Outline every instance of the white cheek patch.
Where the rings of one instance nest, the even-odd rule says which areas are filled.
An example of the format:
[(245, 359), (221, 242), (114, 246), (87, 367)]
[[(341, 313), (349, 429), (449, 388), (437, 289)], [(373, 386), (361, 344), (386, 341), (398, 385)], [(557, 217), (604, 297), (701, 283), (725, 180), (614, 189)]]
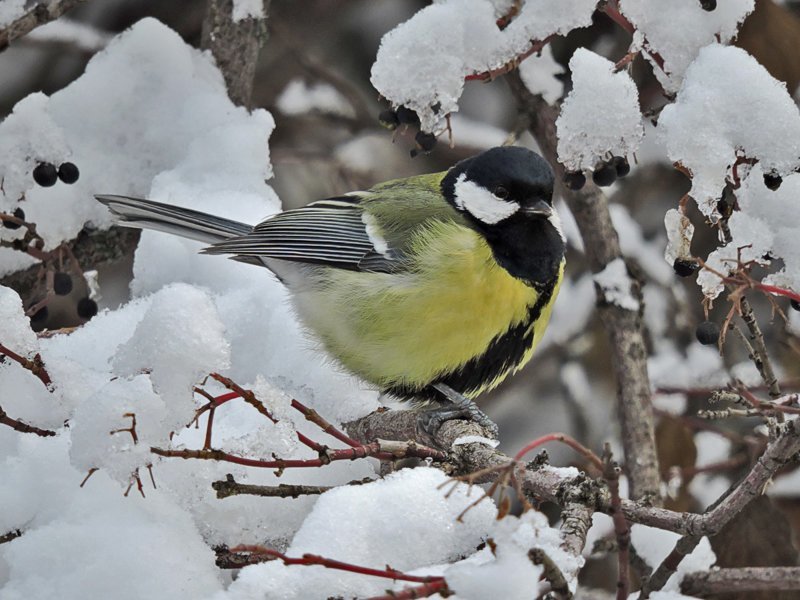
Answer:
[(487, 224), (495, 224), (511, 216), (519, 210), (519, 205), (514, 202), (509, 202), (499, 198), (486, 189), (466, 179), (466, 174), (461, 174), (456, 181), (454, 188), (455, 202), (458, 208), (467, 211), (479, 220)]
[(555, 228), (563, 242), (566, 242), (566, 238), (561, 225), (561, 220), (557, 212), (558, 211), (553, 210), (552, 214), (548, 218), (548, 222)]
[(374, 216), (367, 213), (362, 213), (362, 222), (364, 223), (366, 232), (369, 239), (376, 251), (386, 257), (388, 257), (389, 248), (387, 243), (380, 233), (380, 228)]

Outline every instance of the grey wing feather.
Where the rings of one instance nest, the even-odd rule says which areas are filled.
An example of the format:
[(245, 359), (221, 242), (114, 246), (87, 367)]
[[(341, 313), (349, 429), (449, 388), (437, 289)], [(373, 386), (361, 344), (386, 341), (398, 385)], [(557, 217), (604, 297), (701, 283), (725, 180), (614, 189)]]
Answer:
[(362, 219), (363, 212), (358, 195), (318, 201), (302, 208), (285, 211), (255, 226), (251, 232), (243, 236), (219, 242), (203, 251), (210, 254), (234, 254), (240, 261), (245, 257), (257, 257), (274, 258), (304, 263), (326, 265), (344, 269), (386, 271), (392, 262), (390, 258), (377, 252)]
[(251, 225), (194, 210), (137, 198), (115, 195), (95, 195), (96, 199), (107, 206), (115, 216), (120, 224), (125, 226), (158, 230), (212, 244), (225, 240), (245, 235), (253, 229)]

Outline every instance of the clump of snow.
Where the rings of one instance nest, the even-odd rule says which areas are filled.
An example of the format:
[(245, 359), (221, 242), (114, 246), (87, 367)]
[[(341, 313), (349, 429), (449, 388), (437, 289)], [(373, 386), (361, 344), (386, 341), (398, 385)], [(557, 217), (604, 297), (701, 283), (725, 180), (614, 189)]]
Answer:
[(523, 82), (530, 91), (535, 94), (541, 94), (545, 101), (549, 103), (554, 103), (561, 97), (564, 87), (562, 82), (557, 76), (565, 74), (563, 66), (554, 59), (551, 46), (547, 44), (538, 55), (533, 55), (520, 63), (518, 70)]
[(288, 115), (297, 115), (315, 112), (352, 118), (356, 115), (350, 103), (330, 84), (323, 82), (316, 82), (309, 85), (303, 79), (295, 78), (290, 81), (278, 97), (276, 101), (276, 106), (281, 113)]
[[(665, 559), (675, 545), (680, 536), (679, 534), (638, 524), (634, 524), (631, 528), (631, 542), (635, 547), (639, 555), (654, 569)], [(669, 579), (664, 587), (664, 592), (678, 592), (681, 578), (688, 573), (708, 570), (717, 560), (707, 537), (703, 537), (695, 549), (682, 560), (676, 571)]]
[(486, 0), (446, 0), (426, 7), (383, 37), (371, 75), (372, 85), (394, 106), (405, 106), (419, 113), (422, 130), (432, 131), (445, 115), (458, 110), (458, 102), (467, 76), (499, 68), (529, 50), (533, 41), (542, 40), (553, 34), (565, 34), (573, 29), (590, 25), (596, 2), (589, 0), (527, 0), (514, 20), (502, 32), (496, 24), (497, 14), (494, 6)]
[(616, 305), (626, 310), (634, 311), (638, 311), (640, 306), (638, 299), (634, 297), (632, 289), (633, 281), (628, 273), (624, 260), (620, 257), (608, 263), (602, 271), (594, 275), (593, 279), (596, 285), (600, 289), (603, 300), (607, 303)]
[(87, 52), (95, 52), (105, 47), (111, 39), (112, 35), (84, 23), (65, 18), (61, 18), (38, 27), (26, 35), (27, 39), (42, 42), (51, 42), (67, 43)]
[(558, 137), (558, 160), (570, 171), (592, 169), (600, 160), (607, 160), (612, 156), (628, 156), (636, 151), (644, 135), (636, 85), (626, 71), (614, 72), (614, 63), (589, 50), (578, 48), (570, 60), (569, 65), (572, 76), (573, 87), (562, 105), (561, 112), (556, 122)]
[[(108, 47), (93, 57), (81, 78), (49, 97), (35, 93), (20, 101), (0, 126), (0, 177), (3, 181), (0, 210), (9, 212), (20, 206), (50, 248), (75, 237), (87, 222), (103, 228), (112, 222), (108, 211), (91, 197), (96, 193), (114, 193), (145, 197), (151, 190), (155, 176), (194, 159), (193, 169), (179, 173), (186, 181), (203, 182), (208, 192), (215, 181), (217, 189), (259, 191), (260, 217), (268, 213), (266, 198), (275, 196), (263, 181), (271, 175), (266, 142), (274, 124), (266, 110), (247, 111), (232, 104), (225, 92), (223, 77), (206, 56), (186, 45), (180, 36), (153, 19), (143, 19), (136, 27), (116, 37)], [(36, 186), (30, 173), (40, 160), (58, 165), (68, 159), (80, 169), (80, 179), (70, 186), (60, 182), (49, 188)], [(31, 258), (7, 248), (0, 248), (0, 275), (33, 264)], [(20, 234), (0, 227), (3, 240)], [(227, 172), (239, 174), (238, 184), (232, 186)], [(246, 156), (259, 157), (258, 162), (247, 160)]]
[(508, 516), (496, 522), (491, 531), (491, 537), (496, 545), (493, 554), (488, 548), (483, 551), (482, 563), (476, 564), (467, 561), (452, 566), (444, 572), (449, 586), (463, 600), (481, 600), (492, 597), (497, 597), (512, 600), (522, 600), (537, 596), (548, 589), (547, 583), (539, 580), (543, 570), (542, 566), (533, 564), (528, 555), (529, 550), (538, 548), (557, 564), (567, 578), (570, 588), (574, 591), (577, 585), (576, 573), (583, 563), (583, 558), (569, 555), (560, 546), (562, 539), (560, 533), (548, 525), (547, 517), (536, 511), (528, 511), (519, 517)]
[[(685, 72), (701, 48), (717, 40), (726, 44), (736, 36), (739, 26), (754, 8), (754, 0), (727, 0), (719, 2), (714, 11), (705, 11), (697, 0), (672, 0), (665, 2), (658, 0), (620, 0), (620, 10), (637, 29), (633, 47), (644, 46), (645, 56), (653, 65), (655, 74), (666, 91), (674, 93), (679, 88)], [(663, 70), (653, 56), (656, 52), (663, 60)]]
[[(451, 561), (474, 552), (496, 522), (496, 508), (492, 502), (483, 502), (472, 508), (457, 522), (457, 516), (483, 492), (459, 483), (451, 493), (447, 476), (435, 469), (416, 468), (403, 470), (390, 475), (383, 480), (360, 486), (341, 487), (323, 494), (296, 534), (285, 554), (297, 557), (307, 553), (325, 556), (359, 565), (382, 569), (388, 565), (397, 570), (409, 570)], [(381, 593), (391, 584), (387, 581), (319, 567), (288, 567), (276, 561), (244, 568), (223, 598), (232, 600), (263, 596), (265, 590), (280, 589), (284, 597), (303, 598), (316, 596), (322, 591), (325, 596), (364, 597)]]
[(247, 18), (262, 19), (264, 18), (264, 0), (233, 0), (232, 13), (232, 18), (234, 22), (238, 22)]
[[(659, 119), (660, 138), (665, 142), (670, 160), (680, 163), (692, 173), (692, 187), (690, 192), (703, 214), (712, 219), (718, 218), (717, 203), (727, 179), (732, 180), (731, 169), (739, 155), (758, 160), (764, 172), (774, 171), (783, 176), (791, 172), (800, 164), (800, 111), (786, 89), (785, 84), (774, 79), (755, 59), (742, 49), (713, 44), (702, 49), (686, 72), (686, 77), (674, 103), (665, 107)], [(745, 169), (739, 165), (740, 175)]]
[[(756, 164), (742, 183), (737, 195), (739, 209), (730, 216), (729, 225), (732, 241), (711, 253), (707, 260), (708, 266), (725, 275), (737, 266), (737, 258), (744, 262), (753, 261), (766, 266), (777, 260), (782, 261), (782, 269), (763, 278), (765, 283), (800, 292), (800, 239), (797, 234), (800, 229), (800, 214), (797, 210), (797, 199), (800, 194), (800, 174), (791, 174), (785, 177), (779, 189), (772, 191), (765, 186), (761, 166)], [(704, 269), (698, 276), (698, 283), (707, 297), (714, 298), (724, 289), (722, 281), (715, 273)]]
[(165, 288), (156, 294), (130, 340), (119, 347), (113, 362), (114, 372), (126, 376), (132, 376), (148, 370), (155, 390), (170, 400), (168, 414), (164, 416), (168, 430), (177, 429), (191, 421), (195, 407), (192, 390), (193, 385), (207, 373), (225, 369), (229, 366), (230, 356), (229, 344), (225, 338), (223, 325), (212, 301), (206, 293), (185, 284), (177, 284)]
[(485, 445), (495, 448), (499, 445), (499, 441), (491, 439), (482, 436), (472, 435), (459, 437), (455, 440), (452, 445), (456, 446), (475, 443), (479, 443)]
[(678, 258), (686, 260), (691, 259), (692, 255), (691, 250), (691, 243), (694, 233), (694, 227), (690, 220), (678, 209), (672, 208), (667, 211), (664, 220), (668, 243), (664, 252), (664, 257), (667, 263), (672, 266)]
[(0, 342), (9, 349), (24, 357), (30, 357), (39, 350), (35, 333), (31, 330), (29, 319), (25, 315), (21, 299), (15, 291), (5, 286), (0, 286), (0, 321), (3, 325), (2, 335)]
[(26, 0), (8, 0), (0, 5), (0, 27), (5, 27), (22, 16), (25, 11)]

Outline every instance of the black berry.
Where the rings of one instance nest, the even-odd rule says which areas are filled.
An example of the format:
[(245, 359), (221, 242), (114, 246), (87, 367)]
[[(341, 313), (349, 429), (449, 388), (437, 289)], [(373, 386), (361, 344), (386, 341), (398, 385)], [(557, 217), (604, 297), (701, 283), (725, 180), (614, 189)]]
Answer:
[(688, 277), (694, 274), (698, 270), (699, 266), (695, 261), (686, 259), (679, 258), (674, 261), (673, 268), (676, 274), (681, 277)]
[(614, 156), (611, 161), (611, 163), (615, 168), (617, 177), (620, 178), (627, 176), (630, 172), (630, 164), (626, 157), (620, 156)]
[(400, 106), (397, 110), (396, 113), (399, 124), (418, 125), (420, 122), (419, 117), (415, 111), (404, 106)]
[(707, 11), (712, 11), (716, 9), (717, 5), (717, 0), (700, 0), (700, 4), (703, 9)]
[[(37, 311), (37, 312), (30, 316), (31, 323), (42, 323), (47, 320), (48, 316), (48, 310), (47, 306), (44, 306)], [(33, 303), (32, 306), (37, 303)]]
[(65, 162), (60, 165), (58, 171), (58, 178), (63, 182), (67, 184), (73, 184), (79, 179), (79, 171), (76, 165), (71, 162)]
[(397, 114), (394, 110), (387, 109), (378, 114), (378, 120), (382, 126), (390, 130), (396, 129), (400, 122)]
[(773, 173), (765, 173), (763, 176), (764, 183), (767, 188), (773, 191), (778, 190), (782, 183), (782, 177), (776, 173), (772, 172)]
[(437, 140), (435, 135), (432, 133), (420, 131), (415, 135), (415, 140), (420, 149), (425, 152), (430, 152), (435, 145)]
[(800, 311), (800, 302), (794, 299), (790, 299), (790, 305), (794, 310), (799, 311)]
[(54, 274), (53, 285), (54, 292), (58, 295), (67, 295), (73, 290), (73, 282), (71, 276), (65, 272), (59, 271)]
[(698, 325), (695, 332), (697, 340), (704, 345), (713, 345), (718, 343), (720, 332), (720, 326), (711, 321), (704, 321)]
[(97, 314), (98, 310), (97, 303), (93, 300), (87, 297), (80, 300), (77, 304), (77, 312), (80, 317), (84, 319), (90, 319)]
[(598, 163), (595, 167), (592, 177), (595, 184), (601, 187), (609, 186), (615, 182), (617, 176), (615, 167), (608, 163)]
[(50, 187), (56, 184), (58, 176), (55, 166), (50, 163), (45, 162), (37, 164), (32, 173), (35, 182), (42, 187)]
[[(19, 224), (11, 221), (3, 220), (2, 223), (4, 227), (10, 229), (15, 230), (20, 228), (22, 226)], [(19, 219), (24, 221), (25, 217), (24, 211), (20, 208), (16, 208), (13, 212), (13, 216)]]
[(563, 179), (564, 184), (568, 189), (577, 191), (583, 188), (586, 182), (586, 178), (585, 174), (581, 171), (572, 171), (570, 172), (566, 172)]

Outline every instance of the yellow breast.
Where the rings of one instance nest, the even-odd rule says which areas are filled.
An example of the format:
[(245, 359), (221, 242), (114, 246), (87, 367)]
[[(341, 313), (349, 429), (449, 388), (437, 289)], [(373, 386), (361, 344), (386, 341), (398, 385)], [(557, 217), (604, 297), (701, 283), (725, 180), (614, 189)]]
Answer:
[(385, 389), (399, 387), (422, 389), (445, 373), (454, 371), (485, 353), (493, 340), (521, 323), (533, 335), (524, 355), (502, 374), (487, 382), (470, 396), (495, 385), (503, 378), (527, 362), (546, 325), (555, 293), (541, 309), (536, 323), (526, 323), (539, 296), (535, 289), (510, 275), (496, 263), (486, 242), (475, 232), (454, 222), (437, 221), (419, 233), (412, 242), (412, 261), (407, 272), (396, 274), (339, 271), (334, 278), (322, 275), (315, 288), (317, 293), (313, 307), (299, 307), (303, 318), (315, 331), (329, 351), (349, 370)]

